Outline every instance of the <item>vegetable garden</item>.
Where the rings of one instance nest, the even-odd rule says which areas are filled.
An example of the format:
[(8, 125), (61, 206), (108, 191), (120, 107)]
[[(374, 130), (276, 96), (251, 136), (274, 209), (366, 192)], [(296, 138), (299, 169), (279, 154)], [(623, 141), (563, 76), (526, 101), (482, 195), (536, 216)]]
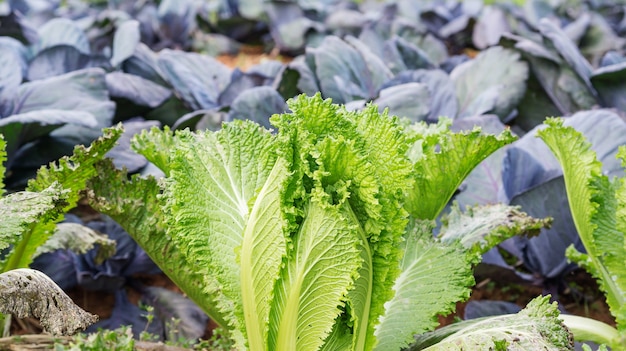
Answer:
[[(0, 2), (0, 331), (0, 345), (35, 340), (39, 328), (54, 336), (46, 342), (59, 350), (149, 349), (266, 350), (626, 350), (626, 185), (623, 176), (626, 159), (626, 7), (617, 0), (443, 1), (202, 1), (198, 0), (22, 1)], [(112, 307), (98, 320), (87, 302), (86, 296), (106, 296)], [(486, 284), (497, 292), (480, 298)], [(513, 289), (529, 299), (514, 302)]]

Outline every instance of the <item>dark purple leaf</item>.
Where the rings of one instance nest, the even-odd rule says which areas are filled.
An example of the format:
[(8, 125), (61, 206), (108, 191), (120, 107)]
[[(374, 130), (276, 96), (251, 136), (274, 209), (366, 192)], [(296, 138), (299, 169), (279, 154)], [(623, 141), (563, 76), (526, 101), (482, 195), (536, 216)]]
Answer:
[(314, 69), (323, 97), (332, 98), (335, 103), (345, 103), (353, 100), (374, 98), (382, 85), (391, 78), (392, 74), (382, 61), (370, 51), (360, 42), (354, 38), (350, 39), (350, 43), (333, 36), (327, 36), (317, 48), (311, 49), (307, 48), (307, 60), (314, 62)]
[(114, 35), (113, 42), (113, 48), (112, 46), (113, 53), (110, 61), (113, 66), (117, 66), (133, 55), (138, 44), (139, 44), (140, 40), (139, 22), (135, 20), (128, 20), (119, 25)]
[(580, 252), (584, 250), (572, 218), (562, 176), (559, 176), (524, 192), (512, 198), (509, 204), (521, 206), (522, 210), (532, 216), (538, 218), (549, 216), (553, 218), (551, 229), (542, 229), (540, 234), (534, 238), (516, 237), (511, 239), (522, 253), (523, 260), (526, 268), (545, 279), (556, 278), (561, 278), (577, 266), (569, 263), (565, 255), (565, 250), (571, 245), (575, 245)]
[(404, 66), (407, 70), (424, 69), (431, 69), (435, 67), (432, 61), (426, 52), (404, 39), (396, 36), (389, 40), (389, 45), (386, 45), (387, 49), (397, 53), (397, 55), (404, 64)]
[[(3, 23), (0, 27), (0, 37), (6, 38), (11, 37), (25, 43), (35, 43), (38, 39), (38, 34), (36, 29), (31, 22), (25, 19), (22, 12), (19, 12), (14, 10), (14, 11), (7, 12), (0, 14), (0, 23)], [(0, 8), (5, 4), (0, 3)]]
[(198, 110), (184, 115), (175, 122), (172, 126), (172, 130), (181, 130), (187, 128), (194, 130), (198, 129), (202, 130), (206, 129), (216, 131), (220, 129), (227, 116), (227, 113), (214, 110)]
[(284, 113), (288, 108), (282, 96), (274, 89), (270, 87), (256, 87), (244, 91), (233, 101), (229, 115), (229, 120), (239, 119), (250, 120), (254, 121), (267, 128), (271, 128), (269, 118), (274, 114)]
[(374, 102), (379, 108), (380, 113), (387, 107), (390, 115), (401, 117), (405, 117), (414, 122), (423, 121), (428, 117), (430, 111), (429, 108), (430, 95), (429, 90), (425, 84), (413, 82), (392, 86), (381, 90), (380, 95)]
[(405, 10), (410, 10), (419, 15), (419, 17), (414, 19), (416, 21), (421, 21), (427, 26), (429, 31), (434, 33), (438, 33), (443, 26), (454, 18), (454, 14), (447, 8), (439, 4), (437, 5), (432, 2), (425, 6), (418, 3), (411, 4), (416, 8), (409, 8)]
[(50, 13), (55, 10), (58, 6), (59, 1), (52, 1), (30, 0), (8, 0), (9, 7), (14, 11), (18, 11), (25, 15), (34, 15), (46, 13)]
[(78, 142), (89, 142), (101, 133), (101, 128), (110, 126), (115, 106), (109, 99), (108, 92), (106, 88), (104, 70), (97, 68), (91, 68), (68, 73), (63, 75), (22, 84), (18, 89), (15, 98), (13, 114), (45, 110), (58, 110), (83, 111), (89, 113), (95, 117), (97, 125), (92, 129), (65, 126), (56, 131), (56, 136), (66, 136), (74, 138)]
[[(30, 141), (48, 133), (59, 126), (64, 124), (71, 123), (94, 128), (98, 123), (90, 112), (66, 110), (45, 109), (16, 114), (0, 119), (0, 132), (11, 139), (16, 138), (22, 143)], [(36, 124), (38, 127), (27, 129), (27, 125)], [(39, 131), (38, 129), (47, 129), (52, 128), (44, 132)]]
[(459, 65), (449, 74), (455, 84), (459, 106), (459, 117), (478, 115), (489, 113), (496, 114), (503, 120), (510, 114), (522, 98), (526, 89), (526, 81), (528, 77), (528, 65), (522, 61), (519, 53), (500, 47), (493, 47), (482, 52), (474, 59)]
[(159, 19), (160, 29), (159, 34), (166, 43), (168, 47), (186, 47), (191, 32), (195, 27), (195, 18), (196, 12), (193, 0), (162, 0), (158, 6), (157, 15)]
[(440, 64), (440, 68), (444, 71), (449, 74), (451, 72), (458, 66), (470, 60), (470, 57), (464, 54), (460, 55), (456, 55), (449, 57), (444, 61)]
[(154, 318), (149, 324), (147, 318), (148, 312), (141, 309), (137, 306), (131, 303), (124, 289), (115, 290), (115, 305), (112, 311), (110, 318), (99, 321), (86, 329), (87, 333), (97, 332), (98, 329), (106, 329), (113, 330), (123, 326), (131, 326), (133, 334), (136, 339), (140, 338), (141, 333), (145, 331), (153, 335), (157, 336), (159, 340), (163, 340), (164, 334), (164, 328), (162, 322), (158, 318)]
[(135, 273), (156, 274), (160, 272), (157, 266), (150, 260), (147, 260), (144, 252), (123, 228), (109, 217), (104, 217), (104, 221), (94, 221), (87, 223), (87, 226), (102, 233), (107, 235), (111, 239), (117, 242), (116, 252), (113, 258), (118, 258), (118, 262), (122, 263), (122, 269), (121, 274), (128, 276)]
[(77, 281), (76, 266), (77, 256), (73, 251), (62, 249), (40, 255), (34, 259), (30, 266), (32, 268), (41, 271), (51, 278), (60, 288), (67, 291), (77, 285)]
[(503, 161), (502, 175), (504, 194), (507, 201), (519, 194), (529, 189), (561, 174), (560, 166), (546, 145), (535, 137), (535, 132), (531, 131), (522, 138), (509, 146)]
[[(616, 51), (612, 50), (605, 53), (605, 54), (602, 58), (600, 63), (600, 67), (604, 67), (614, 65), (620, 64), (626, 62), (626, 57)], [(597, 69), (593, 74), (594, 76), (599, 73)], [(593, 82), (593, 75), (592, 77), (592, 84)]]
[(427, 103), (430, 111), (428, 115), (427, 120), (431, 122), (436, 122), (442, 116), (450, 118), (454, 118), (457, 114), (458, 108), (454, 84), (446, 73), (440, 70), (411, 70), (402, 72), (392, 79), (383, 85), (383, 89), (391, 86), (413, 82), (421, 83), (425, 84), (428, 89), (430, 97)]
[[(588, 109), (597, 103), (596, 99), (590, 91), (583, 80), (558, 54), (554, 49), (550, 49), (530, 40), (523, 38), (510, 35), (507, 35), (505, 40), (506, 46), (511, 45), (522, 53), (530, 68), (531, 75), (534, 77), (529, 80), (531, 82), (535, 80), (544, 92), (536, 95), (540, 96), (547, 95), (552, 103), (559, 111), (558, 115), (567, 115), (583, 109)], [(530, 112), (525, 115), (532, 117), (534, 113)], [(533, 84), (533, 90), (538, 90), (537, 86)], [(536, 123), (527, 123), (526, 125), (536, 125)], [(545, 101), (540, 103), (545, 105)]]
[[(468, 15), (461, 15), (449, 21), (439, 29), (438, 33), (440, 37), (447, 38), (460, 33), (470, 29), (472, 17)], [(460, 46), (464, 46), (464, 43), (456, 43)]]
[(479, 49), (485, 49), (488, 47), (498, 44), (501, 35), (511, 31), (505, 12), (501, 8), (494, 6), (485, 6), (474, 27), (472, 38), (474, 46)]
[(142, 302), (154, 307), (155, 316), (161, 321), (164, 326), (166, 340), (176, 341), (181, 339), (193, 341), (197, 340), (204, 335), (209, 318), (193, 301), (182, 295), (166, 289), (158, 287), (147, 287), (143, 289)]
[(248, 69), (246, 73), (253, 75), (257, 75), (265, 78), (264, 85), (270, 85), (276, 78), (285, 66), (282, 62), (275, 60), (268, 60), (252, 66)]
[(220, 94), (227, 86), (230, 82), (231, 76), (231, 70), (226, 66), (210, 56), (186, 52), (169, 50), (165, 50), (160, 53), (158, 60), (158, 64), (163, 73), (164, 78), (169, 82), (184, 101), (194, 110), (203, 109), (209, 109), (218, 107), (218, 99)]
[[(558, 285), (560, 279), (569, 271), (574, 268), (564, 257), (565, 249), (572, 244), (583, 250), (568, 207), (568, 201), (563, 182), (561, 167), (545, 144), (535, 136), (536, 128), (519, 140), (509, 146), (504, 162), (503, 176), (504, 192), (512, 204), (522, 205), (522, 210), (534, 217), (552, 216), (554, 220), (551, 230), (542, 230), (540, 235), (530, 239), (517, 237), (505, 242), (508, 251), (514, 250), (513, 254), (523, 260), (525, 267), (533, 272), (537, 280), (546, 285), (551, 278)], [(603, 172), (611, 176), (623, 176), (623, 170), (615, 156), (618, 146), (626, 144), (626, 123), (614, 112), (607, 110), (582, 111), (565, 120), (565, 125), (572, 126), (585, 136), (603, 164)]]
[(66, 45), (74, 47), (81, 53), (89, 55), (91, 52), (89, 41), (84, 31), (80, 28), (76, 22), (66, 18), (54, 18), (47, 22), (38, 30), (39, 36), (39, 40), (35, 46), (35, 51), (39, 52), (45, 49), (60, 45)]
[(130, 146), (132, 138), (143, 130), (149, 129), (153, 127), (159, 127), (160, 123), (156, 121), (133, 120), (124, 122), (124, 132), (118, 140), (117, 145), (107, 153), (107, 157), (112, 158), (116, 167), (120, 168), (125, 167), (129, 173), (133, 173), (137, 172), (147, 165), (147, 161), (145, 157), (133, 151)]
[[(155, 49), (160, 49), (161, 44), (158, 36), (159, 26), (159, 22), (157, 12), (157, 4), (151, 2), (149, 3), (144, 3), (140, 8), (133, 18), (141, 23), (139, 27), (141, 42), (137, 45), (141, 46), (152, 47), (158, 47)], [(132, 2), (128, 2), (129, 5)]]
[(514, 314), (520, 311), (521, 307), (513, 303), (504, 301), (484, 300), (475, 300), (468, 302), (464, 310), (464, 318), (465, 320), (491, 316), (496, 316), (506, 314)]
[(592, 73), (592, 67), (582, 55), (576, 45), (561, 29), (548, 19), (541, 19), (539, 27), (542, 35), (550, 40), (554, 48), (578, 75), (586, 85), (592, 95), (594, 92), (589, 79)]
[(603, 172), (610, 177), (617, 176), (622, 177), (624, 173), (621, 163), (616, 157), (617, 150), (620, 145), (626, 144), (626, 122), (616, 112), (609, 109), (597, 109), (599, 110), (582, 111), (575, 114), (566, 120), (564, 124), (571, 126), (583, 134), (591, 144), (592, 150), (596, 152), (598, 159), (603, 165)]
[(21, 146), (15, 154), (14, 161), (12, 165), (12, 173), (20, 169), (24, 172), (30, 174), (30, 177), (34, 176), (38, 168), (51, 162), (57, 160), (61, 157), (71, 155), (76, 144), (74, 139), (69, 139), (62, 137), (52, 137), (47, 135)]
[(562, 27), (563, 33), (577, 46), (579, 46), (581, 40), (587, 31), (590, 25), (591, 19), (589, 13), (583, 13), (577, 18), (576, 18), (571, 22)]
[(143, 43), (139, 43), (136, 47), (133, 55), (121, 63), (122, 70), (127, 73), (141, 77), (161, 85), (168, 85), (162, 77), (162, 75), (158, 66), (158, 55)]
[(11, 114), (13, 109), (13, 98), (19, 85), (21, 84), (26, 72), (27, 63), (26, 54), (27, 56), (26, 48), (19, 42), (13, 38), (5, 37), (0, 37), (0, 119)]
[[(78, 255), (71, 250), (61, 249), (52, 252), (44, 253), (34, 258), (33, 262), (30, 264), (30, 268), (38, 270), (44, 273), (52, 279), (58, 285), (64, 290), (70, 289), (77, 285), (77, 271), (76, 266), (78, 262)], [(83, 224), (82, 220), (77, 216), (72, 214), (66, 214), (63, 222), (68, 223), (72, 223)]]
[(505, 250), (516, 258), (521, 261), (522, 254), (514, 244), (509, 241), (505, 241), (497, 247), (486, 252), (483, 256), (482, 262), (474, 268), (474, 273), (478, 280), (489, 279), (508, 284), (526, 285), (535, 283), (536, 279), (532, 274), (522, 272), (512, 265), (506, 262), (499, 251), (500, 249)]
[(365, 67), (366, 71), (362, 72), (367, 76), (358, 77), (361, 84), (371, 96), (375, 96), (383, 84), (393, 77), (393, 73), (387, 67), (382, 59), (371, 51), (367, 45), (356, 38), (351, 36), (348, 36), (343, 40), (356, 49)]
[(115, 257), (108, 259), (103, 265), (99, 266), (95, 264), (92, 256), (80, 256), (76, 264), (77, 274), (77, 284), (85, 289), (93, 291), (114, 292), (115, 290), (122, 289), (126, 283), (126, 278), (119, 273), (123, 264), (124, 263), (119, 263), (120, 259)]
[(524, 96), (516, 108), (518, 113), (514, 121), (514, 125), (526, 132), (543, 123), (546, 116), (557, 116), (561, 115), (561, 111), (555, 105), (551, 98), (543, 88), (535, 75), (531, 74), (529, 77), (527, 84), (527, 89)]
[(32, 81), (56, 76), (82, 69), (92, 67), (100, 67), (107, 68), (109, 65), (105, 57), (97, 56), (93, 56), (82, 53), (73, 46), (65, 45), (57, 45), (40, 51), (31, 61), (28, 68), (28, 79)]
[(607, 107), (613, 107), (626, 112), (626, 61), (622, 62), (602, 67), (596, 70), (593, 74), (590, 79), (593, 86), (597, 91), (602, 104)]
[(232, 73), (231, 79), (229, 84), (220, 95), (218, 101), (221, 106), (230, 106), (233, 102), (242, 92), (255, 87), (266, 85), (267, 77), (257, 74), (243, 72), (238, 69), (234, 69)]
[[(186, 103), (173, 94), (169, 99), (168, 99), (162, 104), (156, 108), (151, 110), (144, 114), (144, 118), (150, 120), (155, 120), (160, 121), (162, 125), (166, 125), (171, 126), (175, 124), (178, 120), (178, 119), (187, 114), (193, 112), (187, 105)], [(134, 114), (135, 117), (138, 114)]]
[(93, 128), (97, 127), (97, 121), (91, 113), (83, 111), (60, 110), (46, 109), (44, 110), (34, 111), (12, 115), (6, 118), (0, 119), (0, 134), (4, 135), (6, 143), (7, 161), (6, 165), (7, 169), (11, 167), (15, 159), (15, 154), (19, 148), (27, 143), (43, 136), (49, 135), (52, 131), (66, 125), (71, 124), (87, 128)]
[(97, 250), (91, 250), (87, 253), (79, 256), (76, 267), (79, 285), (87, 289), (102, 291), (114, 291), (123, 287), (131, 276), (138, 273), (147, 274), (155, 274), (160, 273), (160, 270), (120, 225), (108, 217), (104, 217), (104, 221), (93, 221), (85, 224), (90, 228), (106, 235), (111, 239), (116, 241), (116, 251), (114, 255), (106, 260), (101, 264), (97, 264)]
[(303, 49), (306, 43), (307, 36), (307, 32), (314, 30), (319, 32), (323, 31), (323, 26), (319, 23), (313, 21), (306, 17), (302, 8), (295, 3), (285, 2), (267, 2), (266, 12), (269, 19), (269, 27), (272, 38), (280, 50), (290, 52), (295, 52)]
[(363, 29), (358, 37), (358, 39), (366, 45), (370, 50), (374, 54), (382, 59), (389, 70), (395, 75), (399, 74), (407, 70), (407, 67), (397, 46), (394, 39), (388, 39), (387, 33), (391, 31), (387, 28), (385, 35), (378, 32), (368, 26)]
[(155, 108), (164, 103), (172, 94), (170, 90), (158, 84), (138, 76), (121, 72), (111, 72), (106, 75), (106, 84), (111, 98), (125, 99), (137, 105)]
[[(542, 141), (535, 137), (536, 129), (527, 134), (519, 140), (510, 145), (505, 158), (502, 175), (504, 191), (508, 200), (529, 189), (556, 177), (562, 174), (561, 167), (548, 148)], [(616, 114), (609, 110), (594, 110), (580, 112), (565, 120), (565, 124), (573, 127), (583, 134), (592, 145), (592, 149), (597, 152), (598, 158), (603, 164), (603, 171), (610, 175), (619, 175), (623, 174), (620, 162), (614, 157), (618, 146), (626, 143), (626, 123)]]

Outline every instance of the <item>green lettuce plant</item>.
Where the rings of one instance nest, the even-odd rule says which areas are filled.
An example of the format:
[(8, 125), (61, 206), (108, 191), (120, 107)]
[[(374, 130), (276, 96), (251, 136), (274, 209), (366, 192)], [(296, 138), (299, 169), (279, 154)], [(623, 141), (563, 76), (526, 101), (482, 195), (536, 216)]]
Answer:
[[(435, 329), (438, 315), (453, 312), (456, 302), (468, 299), (474, 280), (471, 270), (482, 252), (512, 235), (547, 226), (546, 220), (534, 220), (508, 206), (477, 208), (463, 214), (457, 210), (450, 217), (438, 238), (433, 237), (434, 221), (468, 173), (489, 154), (514, 139), (508, 131), (499, 136), (484, 135), (478, 130), (461, 133), (450, 133), (447, 120), (437, 125), (409, 124), (369, 106), (361, 112), (352, 112), (318, 96), (301, 96), (289, 102), (291, 113), (273, 116), (271, 121), (276, 130), (267, 130), (248, 120), (225, 123), (219, 132), (152, 130), (135, 137), (132, 147), (165, 172), (165, 179), (129, 177), (106, 160), (95, 164), (99, 175), (89, 181), (87, 193), (93, 206), (121, 224), (174, 282), (218, 323), (240, 350), (399, 350), (414, 342), (414, 336)], [(484, 338), (468, 338), (466, 343), (477, 348), (502, 347), (508, 345), (538, 345), (541, 349), (564, 350), (571, 346), (570, 335), (561, 325), (556, 307), (543, 298), (530, 305), (520, 324), (506, 324), (521, 333), (496, 333), (497, 328), (481, 328)]]
[[(42, 324), (53, 333), (72, 333), (95, 322), (95, 317), (79, 309), (52, 281), (40, 272), (26, 270), (35, 256), (49, 250), (72, 247), (83, 252), (91, 248), (97, 242), (107, 247), (110, 253), (113, 243), (96, 236), (87, 234), (75, 235), (76, 229), (72, 233), (72, 238), (68, 240), (66, 231), (57, 231), (57, 223), (65, 212), (76, 206), (87, 180), (97, 175), (94, 164), (103, 157), (115, 144), (122, 132), (121, 128), (110, 128), (89, 147), (77, 146), (72, 156), (63, 158), (58, 161), (40, 169), (36, 178), (30, 181), (26, 190), (0, 197), (0, 250), (4, 251), (0, 264), (0, 309), (2, 322), (0, 326), (1, 334), (8, 335), (10, 319), (6, 314), (13, 313), (23, 317), (31, 315), (42, 319)], [(5, 173), (4, 163), (6, 159), (5, 142), (0, 134), (0, 175)], [(65, 318), (54, 317), (54, 312), (46, 312), (45, 306), (56, 307)], [(0, 196), (5, 192), (1, 176), (0, 178)]]
[[(546, 121), (547, 127), (539, 131), (538, 135), (550, 148), (562, 166), (567, 194), (573, 219), (587, 253), (578, 252), (573, 246), (566, 251), (568, 258), (585, 268), (598, 280), (600, 288), (605, 294), (607, 303), (616, 322), (616, 329), (605, 324), (575, 317), (566, 317), (566, 321), (574, 333), (575, 337), (594, 341), (605, 344), (615, 350), (626, 350), (626, 178), (611, 179), (602, 173), (602, 164), (598, 161), (596, 153), (591, 149), (591, 145), (580, 132), (571, 127), (565, 126), (562, 119), (553, 118)], [(626, 164), (626, 146), (621, 146), (617, 154), (624, 167)]]

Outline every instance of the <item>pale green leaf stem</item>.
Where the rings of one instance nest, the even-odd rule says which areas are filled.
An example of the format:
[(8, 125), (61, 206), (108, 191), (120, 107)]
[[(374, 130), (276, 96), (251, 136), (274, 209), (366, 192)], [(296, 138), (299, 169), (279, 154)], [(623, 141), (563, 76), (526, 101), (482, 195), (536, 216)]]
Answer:
[(286, 161), (279, 158), (255, 201), (243, 234), (243, 240), (240, 252), (241, 278), (241, 289), (248, 344), (251, 350), (264, 350), (267, 342), (269, 316), (271, 304), (267, 302), (273, 301), (273, 289), (284, 259), (286, 255), (286, 240), (284, 232), (286, 225), (281, 213), (281, 205), (280, 192), (287, 175)]
[(276, 296), (270, 324), (269, 350), (318, 350), (333, 328), (335, 320), (342, 310), (343, 301), (354, 280), (361, 263), (360, 254), (357, 248), (358, 238), (354, 232), (358, 223), (351, 222), (346, 203), (338, 208), (327, 204), (320, 203), (318, 199), (312, 199), (306, 209), (304, 221), (298, 233), (293, 239), (293, 249), (277, 287)]
[(241, 292), (241, 262), (239, 256), (246, 226), (252, 218), (249, 211), (265, 183), (275, 181), (267, 178), (276, 162), (276, 153), (271, 134), (252, 122), (232, 122), (218, 132), (182, 132), (177, 134), (178, 139), (170, 157), (170, 177), (165, 179), (165, 189), (163, 194), (167, 216), (167, 230), (169, 235), (186, 257), (206, 270), (202, 277), (202, 285), (206, 294), (210, 295), (230, 326), (240, 348), (245, 344), (246, 331)]
[(562, 166), (568, 199), (574, 222), (587, 253), (586, 255), (574, 255), (570, 249), (568, 257), (578, 261), (598, 279), (601, 288), (605, 293), (611, 312), (616, 319), (619, 331), (626, 331), (626, 261), (625, 238), (626, 220), (624, 216), (624, 191), (623, 180), (610, 181), (602, 172), (602, 166), (593, 150), (582, 134), (570, 127), (563, 126), (563, 119), (552, 118), (546, 121), (548, 128), (538, 131), (538, 135), (547, 144)]

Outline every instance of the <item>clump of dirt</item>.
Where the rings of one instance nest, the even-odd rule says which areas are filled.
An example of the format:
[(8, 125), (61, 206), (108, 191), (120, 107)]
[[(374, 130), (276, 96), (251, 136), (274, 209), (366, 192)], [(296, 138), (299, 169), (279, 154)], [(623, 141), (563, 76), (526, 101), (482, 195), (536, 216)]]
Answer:
[(238, 55), (220, 55), (216, 57), (217, 60), (223, 63), (232, 69), (237, 68), (243, 71), (247, 70), (251, 67), (268, 60), (276, 60), (285, 63), (290, 62), (293, 58), (286, 56), (281, 56), (277, 49), (268, 53), (264, 51), (263, 47), (255, 46), (243, 46)]

